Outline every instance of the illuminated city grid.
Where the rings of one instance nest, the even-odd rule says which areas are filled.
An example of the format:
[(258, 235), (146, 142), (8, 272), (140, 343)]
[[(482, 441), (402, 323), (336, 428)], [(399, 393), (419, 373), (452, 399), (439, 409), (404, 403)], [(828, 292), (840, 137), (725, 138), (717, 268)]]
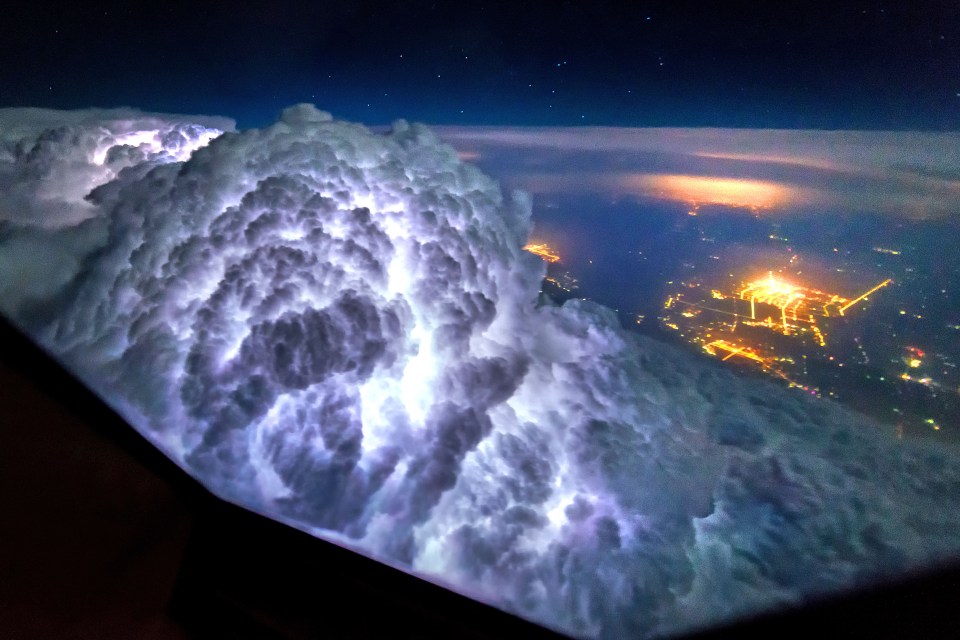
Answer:
[[(857, 296), (850, 298), (789, 282), (769, 272), (768, 276), (745, 282), (732, 292), (711, 288), (709, 299), (704, 293), (691, 295), (682, 291), (671, 294), (664, 304), (663, 324), (684, 339), (723, 361), (734, 360), (753, 363), (763, 371), (813, 393), (819, 392), (796, 381), (790, 372), (804, 373), (807, 350), (799, 347), (810, 343), (829, 359), (823, 350), (827, 345), (828, 330), (831, 322), (844, 316), (871, 295), (892, 283), (892, 279), (887, 279)], [(702, 288), (699, 284), (685, 284), (686, 289), (695, 291)], [(773, 338), (778, 335), (790, 337), (788, 343)]]
[(751, 326), (763, 326), (787, 335), (810, 331), (821, 346), (825, 346), (825, 336), (818, 324), (818, 318), (844, 316), (847, 311), (893, 281), (889, 278), (852, 299), (791, 283), (775, 276), (770, 272), (767, 277), (745, 283), (738, 292), (728, 293), (715, 289), (711, 290), (711, 297), (716, 300), (741, 300), (749, 303), (749, 312), (734, 305), (726, 309), (712, 308), (701, 302), (691, 302), (684, 300), (681, 294), (668, 298), (665, 308), (679, 304), (734, 317)]
[(742, 300), (750, 300), (750, 320), (757, 320), (757, 304), (766, 304), (780, 309), (780, 324), (784, 334), (789, 335), (799, 321), (816, 326), (816, 317), (843, 316), (847, 310), (859, 303), (878, 290), (892, 283), (892, 279), (887, 279), (852, 300), (840, 296), (793, 284), (776, 277), (770, 272), (767, 277), (747, 283), (740, 291), (738, 297)]

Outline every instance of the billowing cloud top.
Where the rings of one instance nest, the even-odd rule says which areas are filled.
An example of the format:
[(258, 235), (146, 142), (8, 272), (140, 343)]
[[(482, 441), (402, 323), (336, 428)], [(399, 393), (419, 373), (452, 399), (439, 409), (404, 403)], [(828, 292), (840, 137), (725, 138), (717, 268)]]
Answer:
[(107, 125), (90, 119), (50, 148), (43, 132), (22, 136), (4, 161), (19, 190), (43, 199), (27, 168), (76, 156), (77, 181), (90, 180), (91, 167), (123, 163), (85, 195), (84, 215), (27, 208), (7, 215), (0, 248), (3, 282), (15, 281), (24, 242), (56, 244), (69, 258), (55, 284), (31, 288), (4, 309), (189, 472), (221, 496), (570, 634), (592, 638), (661, 635), (789, 603), (929, 562), (960, 549), (960, 461), (951, 454), (893, 440), (858, 415), (757, 382), (741, 380), (658, 343), (623, 332), (611, 311), (580, 300), (557, 307), (537, 295), (544, 267), (522, 249), (530, 226), (530, 203), (524, 194), (508, 195), (423, 127), (399, 122), (383, 136), (299, 104), (269, 128), (213, 136), (209, 124), (169, 121), (170, 130), (145, 124), (109, 134), (113, 150), (87, 143)]
[(0, 312), (16, 313), (24, 302), (52, 295), (72, 279), (80, 267), (81, 257), (106, 240), (106, 221), (99, 208), (85, 198), (93, 188), (114, 180), (123, 169), (188, 159), (192, 152), (223, 132), (235, 129), (232, 119), (143, 113), (130, 109), (63, 111), (28, 108), (0, 109), (0, 242), (4, 248), (0, 253)]

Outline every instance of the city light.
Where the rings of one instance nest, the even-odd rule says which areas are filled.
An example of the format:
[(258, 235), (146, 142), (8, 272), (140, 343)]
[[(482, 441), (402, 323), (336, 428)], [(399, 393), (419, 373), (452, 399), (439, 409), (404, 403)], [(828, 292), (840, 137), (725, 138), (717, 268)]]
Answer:
[(816, 317), (829, 317), (837, 315), (844, 315), (845, 311), (862, 301), (878, 290), (892, 283), (892, 279), (887, 279), (851, 300), (838, 295), (796, 285), (774, 276), (770, 271), (767, 277), (748, 282), (739, 292), (740, 300), (750, 300), (750, 320), (757, 320), (757, 304), (763, 304), (778, 308), (782, 332), (788, 336), (798, 323), (816, 324)]
[(545, 242), (539, 243), (529, 243), (523, 247), (524, 250), (536, 255), (548, 263), (555, 263), (560, 261), (560, 257), (559, 253)]
[[(808, 356), (839, 368), (846, 365), (828, 352), (828, 333), (848, 322), (846, 312), (893, 281), (888, 278), (852, 299), (789, 280), (769, 271), (765, 276), (725, 286), (720, 283), (713, 287), (699, 281), (670, 283), (673, 289), (664, 302), (661, 322), (663, 326), (677, 332), (679, 337), (722, 361), (740, 362), (757, 366), (765, 373), (785, 381), (791, 386), (819, 395), (820, 390), (794, 380), (807, 375)], [(923, 351), (913, 348), (905, 362), (914, 369), (922, 366)], [(929, 378), (915, 379), (905, 373), (901, 379), (929, 385)], [(859, 352), (865, 361), (869, 359), (861, 348)]]
[(751, 348), (742, 344), (738, 346), (730, 343), (725, 340), (716, 340), (704, 346), (704, 350), (712, 355), (718, 355), (715, 350), (720, 350), (726, 353), (720, 360), (725, 361), (735, 356), (743, 357), (757, 362), (767, 367), (773, 359), (763, 357)]
[(849, 308), (853, 306), (859, 302), (868, 298), (868, 296), (880, 289), (892, 283), (892, 279), (886, 279), (871, 289), (845, 304), (840, 310), (841, 316)]

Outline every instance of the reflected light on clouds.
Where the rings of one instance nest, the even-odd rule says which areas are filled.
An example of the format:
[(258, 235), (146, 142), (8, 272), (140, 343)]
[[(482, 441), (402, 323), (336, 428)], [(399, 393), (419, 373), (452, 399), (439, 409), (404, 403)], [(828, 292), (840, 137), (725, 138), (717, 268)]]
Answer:
[(669, 200), (692, 206), (709, 204), (771, 211), (870, 212), (916, 220), (957, 217), (960, 206), (960, 133), (842, 131), (604, 128), (517, 128), (450, 127), (439, 130), (444, 140), (456, 147), (464, 160), (481, 164), (483, 169), (512, 188), (523, 188), (536, 196), (591, 193), (605, 198), (636, 197)]
[(457, 154), (460, 160), (466, 162), (470, 162), (478, 160), (481, 158), (481, 154), (477, 151), (467, 150), (458, 150)]
[(758, 209), (778, 208), (794, 202), (797, 198), (797, 190), (774, 182), (732, 178), (726, 178), (706, 176), (633, 174), (623, 178), (626, 186), (647, 196), (686, 202), (694, 205), (711, 204)]
[(727, 160), (756, 163), (764, 163), (782, 165), (791, 165), (828, 170), (842, 170), (850, 168), (833, 160), (802, 154), (791, 155), (756, 153), (716, 152), (701, 151), (691, 154), (697, 157), (710, 159)]

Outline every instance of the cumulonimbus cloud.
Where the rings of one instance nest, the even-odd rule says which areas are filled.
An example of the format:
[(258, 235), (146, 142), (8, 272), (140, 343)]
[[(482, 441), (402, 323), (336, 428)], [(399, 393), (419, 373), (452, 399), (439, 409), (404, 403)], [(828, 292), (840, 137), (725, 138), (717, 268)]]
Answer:
[(0, 109), (0, 273), (5, 274), (0, 284), (0, 312), (18, 314), (24, 304), (54, 295), (80, 271), (83, 256), (106, 241), (107, 225), (99, 208), (85, 197), (97, 186), (113, 181), (123, 170), (187, 159), (193, 151), (235, 125), (229, 118), (182, 116), (144, 113), (129, 109), (62, 111), (26, 108)]
[[(208, 135), (214, 127), (177, 124), (180, 154), (125, 144), (105, 154), (125, 165), (84, 195), (86, 214), (53, 225), (72, 234), (96, 223), (98, 232), (64, 250), (73, 261), (54, 285), (4, 310), (191, 474), (228, 499), (578, 637), (660, 635), (800, 600), (935, 560), (960, 548), (960, 462), (952, 454), (894, 440), (865, 419), (830, 404), (731, 375), (654, 341), (626, 333), (609, 310), (578, 299), (557, 307), (538, 296), (544, 266), (521, 249), (530, 229), (530, 201), (523, 193), (509, 194), (421, 126), (398, 123), (385, 135), (336, 120), (308, 105), (297, 105), (266, 129)], [(32, 234), (50, 224), (9, 225), (0, 244), (0, 277), (9, 282), (24, 243), (56, 240)], [(100, 160), (82, 142), (96, 120), (78, 126), (86, 165)], [(48, 153), (31, 130), (15, 144)], [(18, 177), (26, 156), (13, 154), (4, 159)]]

